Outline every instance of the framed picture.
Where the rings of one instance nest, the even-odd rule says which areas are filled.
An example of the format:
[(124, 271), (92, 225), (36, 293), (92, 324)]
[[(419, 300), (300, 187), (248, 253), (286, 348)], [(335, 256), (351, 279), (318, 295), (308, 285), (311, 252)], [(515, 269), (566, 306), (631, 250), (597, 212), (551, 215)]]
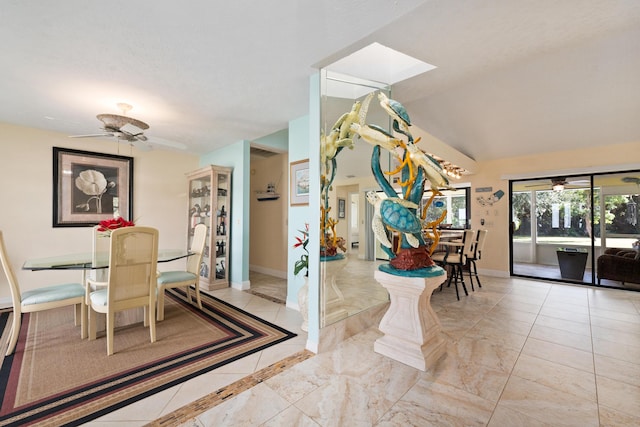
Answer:
[(338, 198), (338, 218), (345, 218), (345, 206), (346, 202), (345, 199), (342, 198)]
[(309, 205), (309, 160), (306, 159), (290, 163), (290, 180), (291, 184), (290, 193), (290, 206), (303, 205)]
[(129, 157), (53, 147), (53, 227), (88, 227), (96, 225), (102, 220), (120, 216), (128, 220), (133, 220), (133, 158)]

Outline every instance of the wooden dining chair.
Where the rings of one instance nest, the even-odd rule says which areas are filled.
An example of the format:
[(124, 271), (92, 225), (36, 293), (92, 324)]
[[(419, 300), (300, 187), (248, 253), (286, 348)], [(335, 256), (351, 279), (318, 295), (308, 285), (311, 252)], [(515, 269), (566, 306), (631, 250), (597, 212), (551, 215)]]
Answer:
[(458, 278), (459, 278), (466, 296), (468, 292), (464, 282), (463, 269), (467, 262), (467, 257), (471, 255), (475, 232), (472, 230), (465, 230), (463, 234), (462, 242), (441, 242), (440, 244), (446, 247), (446, 252), (437, 252), (431, 255), (432, 260), (445, 268), (451, 265), (451, 271), (446, 286), (450, 286), (453, 279), (455, 286), (457, 299), (459, 300)]
[(79, 306), (81, 313), (79, 321), (76, 309), (74, 312), (76, 325), (81, 324), (81, 339), (83, 336), (84, 326), (83, 322), (86, 317), (86, 306), (84, 302), (85, 294), (85, 287), (79, 283), (71, 283), (48, 286), (21, 292), (18, 283), (7, 254), (2, 231), (0, 231), (0, 260), (10, 286), (13, 309), (13, 317), (8, 347), (6, 352), (7, 356), (14, 352), (17, 342), (21, 325), (22, 313), (37, 312), (67, 306)]
[[(107, 354), (112, 355), (114, 351), (115, 312), (140, 307), (144, 307), (144, 326), (150, 329), (150, 341), (155, 343), (156, 337), (155, 312), (158, 247), (158, 230), (150, 227), (135, 226), (121, 228), (112, 231), (110, 239), (109, 268), (106, 288), (99, 289), (90, 293), (89, 298), (90, 303), (89, 324), (89, 339), (96, 339), (96, 313), (106, 313)], [(92, 285), (91, 279), (88, 284)]]
[(164, 298), (166, 289), (184, 287), (190, 303), (192, 301), (190, 288), (194, 285), (196, 301), (199, 308), (202, 309), (199, 282), (199, 270), (206, 244), (207, 228), (205, 224), (201, 223), (195, 226), (193, 238), (190, 251), (195, 254), (187, 258), (186, 270), (170, 271), (161, 272), (157, 280), (157, 320), (160, 321), (164, 320)]

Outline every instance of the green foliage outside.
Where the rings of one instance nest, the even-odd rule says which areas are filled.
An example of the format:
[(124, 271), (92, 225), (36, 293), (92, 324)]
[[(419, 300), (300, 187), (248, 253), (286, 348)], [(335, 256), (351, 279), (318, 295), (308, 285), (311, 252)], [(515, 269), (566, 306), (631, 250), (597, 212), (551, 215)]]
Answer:
[[(590, 191), (581, 189), (566, 189), (560, 192), (552, 191), (518, 192), (513, 193), (512, 202), (514, 234), (514, 238), (531, 236), (531, 219), (532, 193), (536, 196), (535, 212), (537, 223), (537, 237), (591, 237), (591, 210)], [(607, 235), (623, 234), (640, 234), (640, 225), (637, 220), (635, 225), (629, 215), (632, 207), (627, 205), (634, 203), (640, 204), (640, 197), (636, 195), (607, 195), (604, 200), (604, 215), (605, 227)], [(600, 237), (601, 230), (600, 225), (601, 218), (599, 189), (594, 190), (594, 219), (593, 230), (596, 238)], [(557, 227), (553, 227), (552, 221), (554, 206), (558, 209), (559, 219)], [(569, 226), (565, 227), (565, 212), (566, 208), (570, 209), (570, 221)]]

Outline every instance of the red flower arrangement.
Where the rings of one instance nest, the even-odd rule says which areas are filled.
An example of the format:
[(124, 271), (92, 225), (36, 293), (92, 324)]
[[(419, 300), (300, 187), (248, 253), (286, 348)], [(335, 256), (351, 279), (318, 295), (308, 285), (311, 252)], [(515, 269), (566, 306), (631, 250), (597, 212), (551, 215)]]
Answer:
[(128, 221), (120, 217), (115, 218), (101, 221), (99, 223), (98, 232), (104, 232), (110, 234), (113, 230), (125, 227), (135, 226), (135, 223), (132, 221)]

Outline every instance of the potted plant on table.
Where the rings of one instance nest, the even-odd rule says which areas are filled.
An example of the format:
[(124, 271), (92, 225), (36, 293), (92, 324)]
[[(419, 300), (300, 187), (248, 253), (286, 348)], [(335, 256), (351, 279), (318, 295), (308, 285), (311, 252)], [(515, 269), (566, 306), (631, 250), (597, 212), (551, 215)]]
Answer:
[(301, 328), (304, 332), (308, 331), (308, 271), (309, 253), (307, 247), (309, 240), (309, 224), (305, 223), (305, 230), (299, 230), (302, 236), (295, 236), (296, 242), (293, 246), (294, 249), (301, 246), (304, 252), (294, 264), (294, 275), (297, 275), (302, 272), (304, 273), (304, 285), (298, 290), (298, 302), (300, 311), (303, 318), (303, 322)]

